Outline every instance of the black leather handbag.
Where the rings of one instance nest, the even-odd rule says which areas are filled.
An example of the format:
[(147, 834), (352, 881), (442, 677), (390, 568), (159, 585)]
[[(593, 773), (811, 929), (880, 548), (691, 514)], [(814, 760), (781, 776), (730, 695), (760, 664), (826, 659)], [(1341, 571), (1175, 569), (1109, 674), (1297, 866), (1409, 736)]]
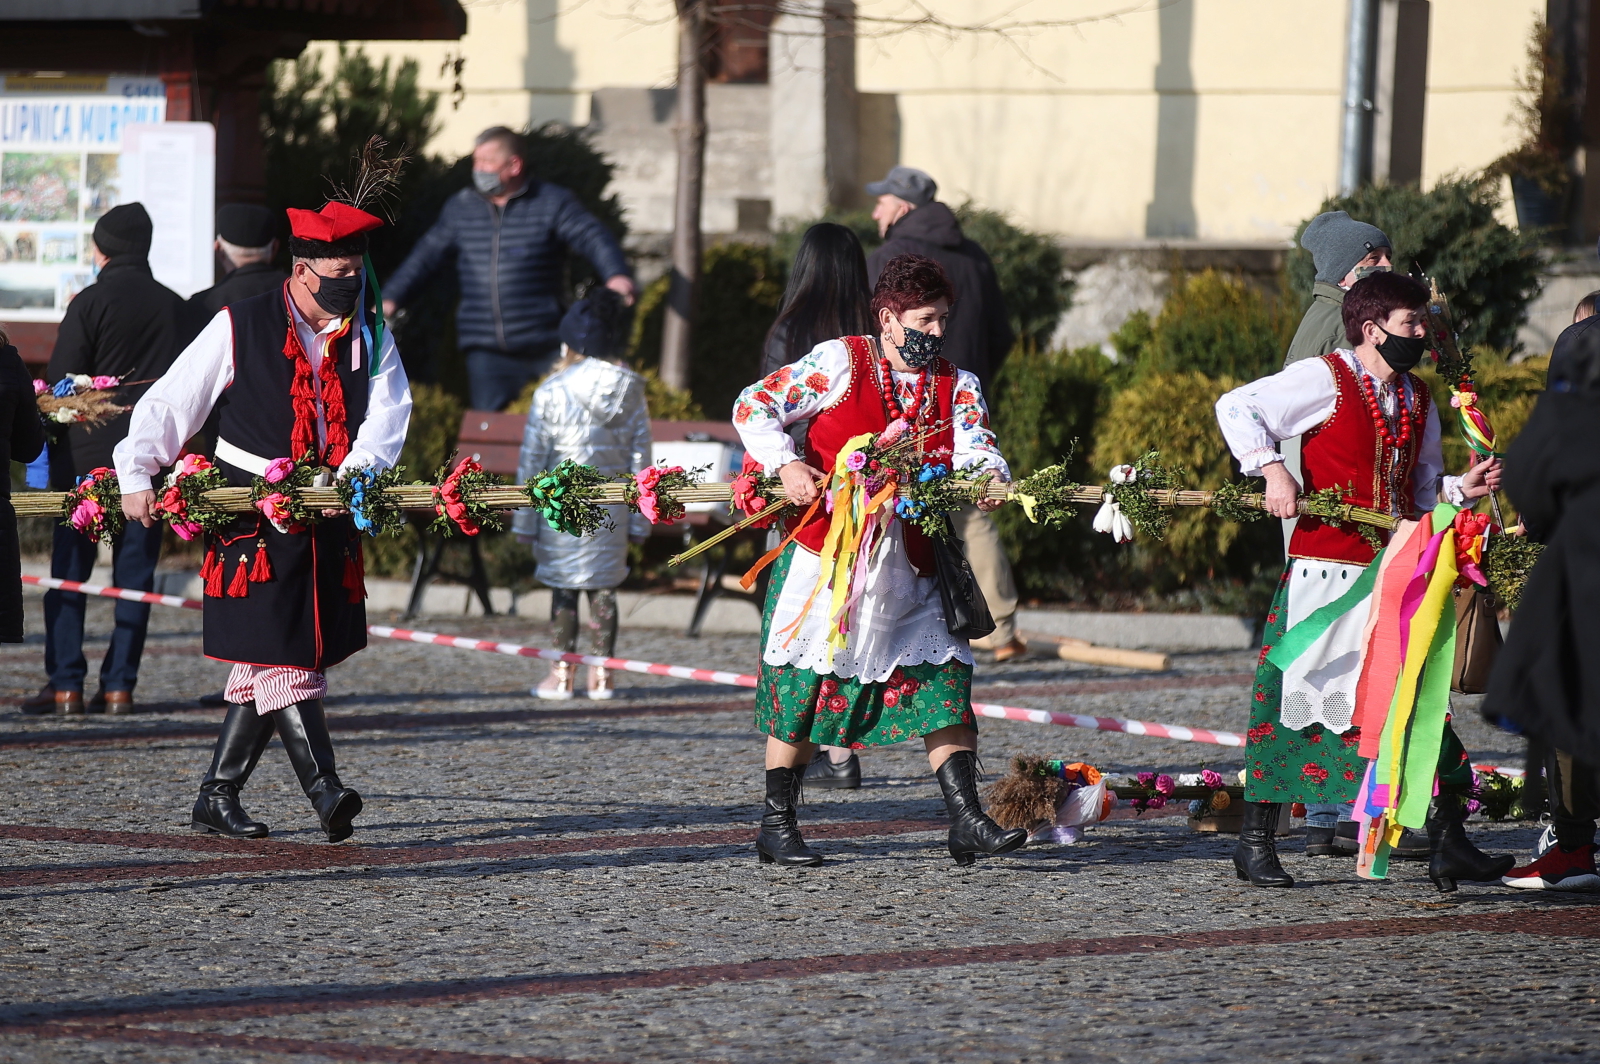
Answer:
[(934, 553), (936, 576), (948, 632), (953, 636), (967, 640), (979, 639), (992, 634), (996, 626), (975, 576), (947, 516), (944, 521), (944, 536), (930, 536)]

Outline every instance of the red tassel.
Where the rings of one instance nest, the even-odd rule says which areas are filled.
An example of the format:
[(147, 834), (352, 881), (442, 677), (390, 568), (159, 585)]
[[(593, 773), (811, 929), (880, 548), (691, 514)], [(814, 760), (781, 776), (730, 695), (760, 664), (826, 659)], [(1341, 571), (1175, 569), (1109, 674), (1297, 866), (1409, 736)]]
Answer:
[(347, 590), (349, 603), (354, 604), (363, 602), (367, 594), (364, 582), (364, 562), (361, 556), (361, 549), (358, 542), (354, 553), (347, 553), (342, 584)]
[(205, 597), (219, 598), (223, 596), (223, 565), (217, 554), (215, 546), (212, 546), (207, 552), (200, 572), (204, 582), (204, 593)]
[(228, 597), (240, 598), (248, 597), (249, 591), (248, 571), (249, 573), (248, 559), (241, 554), (239, 563), (235, 570), (234, 575), (227, 588)]
[(294, 371), (290, 391), (291, 403), (295, 419), (291, 433), (291, 458), (298, 462), (306, 452), (315, 450), (316, 394), (312, 384), (312, 375), (309, 359), (300, 343), (291, 319), (287, 329), (283, 354), (294, 361)]
[(265, 545), (264, 540), (258, 540), (257, 551), (250, 569), (248, 578), (250, 583), (264, 583), (272, 580), (274, 575)]
[[(348, 456), (350, 444), (342, 382), (338, 373), (337, 360), (333, 357), (334, 341), (346, 334), (342, 332), (329, 340), (320, 370), (320, 389), (327, 440), (327, 464), (336, 468)], [(351, 323), (346, 323), (346, 333), (352, 328)]]

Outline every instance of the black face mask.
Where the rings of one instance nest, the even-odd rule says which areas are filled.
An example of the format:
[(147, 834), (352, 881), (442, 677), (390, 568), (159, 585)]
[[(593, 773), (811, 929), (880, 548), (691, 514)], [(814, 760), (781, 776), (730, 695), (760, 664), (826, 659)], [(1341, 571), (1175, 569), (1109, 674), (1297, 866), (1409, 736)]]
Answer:
[(896, 345), (902, 359), (910, 369), (919, 370), (925, 367), (940, 354), (944, 340), (943, 335), (932, 335), (904, 325), (905, 343)]
[(1405, 373), (1416, 367), (1429, 347), (1427, 337), (1410, 337), (1391, 334), (1379, 327), (1384, 332), (1385, 340), (1377, 346), (1378, 353), (1390, 367), (1399, 373)]
[(313, 295), (314, 300), (323, 310), (337, 317), (347, 316), (355, 309), (363, 284), (363, 277), (359, 274), (346, 277), (330, 277), (319, 274), (320, 287)]

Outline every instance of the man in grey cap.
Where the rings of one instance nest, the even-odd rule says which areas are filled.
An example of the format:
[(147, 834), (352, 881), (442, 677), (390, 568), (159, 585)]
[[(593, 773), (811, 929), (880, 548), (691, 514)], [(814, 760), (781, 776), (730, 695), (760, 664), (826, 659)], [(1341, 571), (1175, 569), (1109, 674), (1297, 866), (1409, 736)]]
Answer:
[(281, 287), (289, 275), (272, 264), (278, 249), (275, 214), (266, 207), (253, 204), (227, 204), (217, 211), (215, 249), (224, 278), (213, 286), (192, 295), (188, 301), (191, 331), (196, 335), (225, 305)]
[(1312, 304), (1307, 310), (1288, 350), (1285, 365), (1310, 357), (1318, 357), (1348, 345), (1342, 318), (1342, 305), (1346, 291), (1366, 273), (1390, 270), (1392, 243), (1377, 226), (1352, 219), (1345, 210), (1320, 213), (1307, 226), (1300, 239), (1301, 245), (1312, 254), (1316, 271)]
[[(878, 199), (873, 215), (885, 240), (868, 258), (869, 283), (875, 284), (886, 263), (901, 254), (920, 254), (939, 262), (951, 280), (956, 296), (940, 353), (956, 366), (974, 373), (987, 394), (1015, 339), (992, 262), (982, 247), (965, 237), (953, 212), (936, 198), (937, 186), (931, 175), (912, 167), (896, 166), (880, 181), (869, 183), (865, 189)], [(1018, 602), (1012, 571), (992, 519), (972, 506), (951, 516), (997, 625), (992, 636), (972, 642), (975, 648), (993, 651), (997, 662), (1022, 656), (1027, 648), (1016, 635), (1014, 616)]]

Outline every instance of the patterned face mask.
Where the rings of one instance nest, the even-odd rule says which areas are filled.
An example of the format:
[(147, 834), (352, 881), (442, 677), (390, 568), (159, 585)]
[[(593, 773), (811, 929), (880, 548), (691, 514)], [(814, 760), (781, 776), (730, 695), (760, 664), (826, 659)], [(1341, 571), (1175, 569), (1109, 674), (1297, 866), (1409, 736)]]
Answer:
[(908, 326), (903, 326), (905, 337), (904, 343), (896, 345), (902, 359), (913, 371), (922, 369), (941, 353), (944, 337), (923, 332)]

